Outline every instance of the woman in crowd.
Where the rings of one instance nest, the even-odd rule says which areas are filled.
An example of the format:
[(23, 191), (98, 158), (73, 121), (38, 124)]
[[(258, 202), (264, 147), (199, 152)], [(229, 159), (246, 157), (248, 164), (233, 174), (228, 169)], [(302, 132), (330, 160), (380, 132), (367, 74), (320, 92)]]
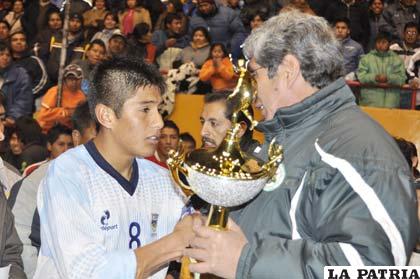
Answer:
[(182, 64), (188, 63), (192, 61), (197, 69), (201, 68), (206, 61), (209, 56), (210, 52), (210, 43), (211, 41), (210, 36), (206, 28), (200, 26), (194, 29), (192, 35), (192, 40), (189, 46), (185, 47), (180, 54), (177, 60)]
[(233, 70), (233, 66), (228, 56), (226, 48), (222, 43), (216, 43), (212, 45), (210, 51), (210, 55), (208, 59), (201, 68), (199, 77), (201, 81), (206, 82), (210, 81), (212, 88), (214, 92), (218, 92), (226, 90), (232, 89), (236, 86), (237, 76)]
[(18, 0), (14, 1), (12, 10), (5, 16), (5, 20), (9, 23), (10, 27), (10, 33), (12, 34), (16, 32), (24, 30), (23, 29), (21, 19), (24, 13), (24, 5), (22, 0)]
[(126, 0), (126, 9), (118, 14), (120, 25), (120, 29), (124, 35), (128, 35), (132, 33), (136, 25), (142, 22), (144, 22), (148, 24), (151, 29), (152, 27), (151, 20), (149, 11), (141, 6), (137, 6), (137, 0)]
[(108, 49), (108, 43), (110, 38), (116, 33), (121, 32), (118, 27), (118, 18), (117, 14), (111, 12), (107, 12), (104, 18), (104, 28), (102, 31), (98, 32), (93, 36), (91, 40), (92, 42), (95, 40), (99, 39), (103, 41), (107, 49)]
[(87, 32), (87, 38), (89, 38), (93, 36), (103, 25), (105, 16), (107, 13), (106, 5), (105, 0), (94, 0), (93, 3), (93, 8), (83, 13), (83, 23), (84, 27)]

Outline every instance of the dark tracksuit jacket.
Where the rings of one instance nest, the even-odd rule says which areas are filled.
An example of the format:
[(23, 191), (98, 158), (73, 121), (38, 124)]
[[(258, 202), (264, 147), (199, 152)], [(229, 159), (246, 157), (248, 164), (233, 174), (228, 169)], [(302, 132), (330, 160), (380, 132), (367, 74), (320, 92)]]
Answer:
[(298, 104), (278, 110), (272, 120), (261, 123), (258, 128), (266, 135), (266, 143), (260, 152), (265, 158), (268, 143), (274, 138), (284, 147), (283, 175), (278, 176), (278, 187), (262, 191), (256, 198), (241, 209), (231, 213), (244, 232), (249, 242), (242, 251), (236, 274), (238, 279), (255, 278), (323, 278), (323, 267), (327, 265), (405, 265), (414, 247), (418, 233), (417, 206), (412, 177), (405, 160), (394, 140), (381, 126), (370, 118), (357, 107), (353, 94), (343, 79), (339, 79)]

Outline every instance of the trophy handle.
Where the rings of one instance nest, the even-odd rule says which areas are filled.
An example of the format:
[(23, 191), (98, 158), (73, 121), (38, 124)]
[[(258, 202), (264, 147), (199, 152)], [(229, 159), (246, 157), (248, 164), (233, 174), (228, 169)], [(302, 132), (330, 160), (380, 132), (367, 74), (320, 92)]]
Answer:
[(192, 196), (194, 193), (192, 190), (192, 188), (184, 183), (180, 177), (179, 173), (180, 174), (181, 173), (186, 177), (188, 177), (188, 171), (185, 169), (179, 166), (178, 168), (173, 168), (169, 165), (171, 173), (172, 176), (176, 184), (180, 187), (183, 192), (188, 198)]

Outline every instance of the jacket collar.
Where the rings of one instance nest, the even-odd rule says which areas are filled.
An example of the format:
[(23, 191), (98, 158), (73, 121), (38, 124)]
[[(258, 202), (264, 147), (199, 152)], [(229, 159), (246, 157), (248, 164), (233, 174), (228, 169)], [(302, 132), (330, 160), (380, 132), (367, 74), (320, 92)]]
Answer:
[(341, 78), (321, 89), (301, 102), (288, 107), (281, 108), (277, 110), (272, 120), (260, 122), (257, 127), (259, 131), (263, 132), (266, 138), (266, 142), (270, 140), (276, 135), (285, 130), (299, 129), (310, 126), (318, 122), (331, 113), (349, 106), (355, 105), (355, 97), (343, 78)]

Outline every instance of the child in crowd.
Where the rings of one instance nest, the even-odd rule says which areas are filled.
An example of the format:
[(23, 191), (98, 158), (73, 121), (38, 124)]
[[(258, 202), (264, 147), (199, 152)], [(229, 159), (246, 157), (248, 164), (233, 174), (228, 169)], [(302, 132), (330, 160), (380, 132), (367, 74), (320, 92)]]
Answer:
[(211, 45), (210, 51), (210, 55), (209, 57), (202, 67), (200, 73), (200, 80), (205, 82), (210, 81), (213, 91), (218, 92), (225, 90), (232, 89), (236, 86), (237, 76), (233, 69), (233, 65), (228, 56), (227, 50), (223, 44), (217, 43)]

